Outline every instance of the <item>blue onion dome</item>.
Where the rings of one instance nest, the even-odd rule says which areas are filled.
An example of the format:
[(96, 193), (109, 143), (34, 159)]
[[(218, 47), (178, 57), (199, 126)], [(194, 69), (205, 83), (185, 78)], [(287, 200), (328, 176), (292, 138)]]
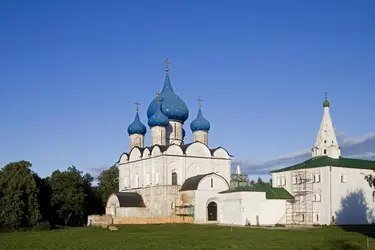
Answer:
[(169, 120), (167, 116), (162, 113), (161, 108), (161, 104), (159, 99), (157, 97), (157, 108), (155, 113), (150, 117), (148, 121), (148, 125), (151, 127), (158, 126), (168, 126), (169, 124)]
[[(165, 78), (163, 89), (161, 93), (161, 110), (163, 114), (167, 116), (169, 120), (174, 120), (179, 121), (183, 123), (188, 119), (189, 115), (189, 110), (184, 102), (174, 91), (171, 84), (168, 72), (167, 71)], [(149, 118), (156, 112), (157, 108), (157, 98), (154, 98), (148, 108), (147, 113), (147, 117)]]
[(201, 108), (199, 108), (198, 114), (196, 119), (191, 122), (190, 127), (193, 132), (198, 131), (207, 131), (207, 133), (210, 129), (210, 125), (209, 121), (205, 119), (202, 113)]
[(137, 110), (136, 115), (134, 121), (129, 125), (127, 130), (129, 134), (129, 135), (136, 134), (140, 134), (145, 135), (147, 131), (146, 127), (141, 122), (139, 118), (139, 115)]

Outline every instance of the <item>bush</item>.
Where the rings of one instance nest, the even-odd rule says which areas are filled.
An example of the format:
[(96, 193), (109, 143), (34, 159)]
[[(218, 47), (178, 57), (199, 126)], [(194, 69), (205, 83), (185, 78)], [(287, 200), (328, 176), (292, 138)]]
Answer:
[(32, 228), (32, 231), (42, 231), (51, 230), (51, 226), (49, 222), (47, 221), (43, 222), (40, 222)]

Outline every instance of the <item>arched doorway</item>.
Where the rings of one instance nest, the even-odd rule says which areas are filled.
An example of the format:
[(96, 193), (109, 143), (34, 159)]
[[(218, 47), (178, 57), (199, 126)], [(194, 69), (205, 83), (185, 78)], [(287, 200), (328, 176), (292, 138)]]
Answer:
[(217, 204), (213, 201), (209, 203), (207, 207), (207, 215), (208, 221), (217, 221)]

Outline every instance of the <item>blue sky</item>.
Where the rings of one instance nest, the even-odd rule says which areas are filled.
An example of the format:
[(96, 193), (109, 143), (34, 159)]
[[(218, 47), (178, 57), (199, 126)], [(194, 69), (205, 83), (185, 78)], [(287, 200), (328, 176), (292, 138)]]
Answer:
[[(146, 124), (146, 110), (157, 90), (161, 90), (164, 79), (164, 58), (169, 56), (171, 81), (176, 92), (184, 99), (190, 110), (190, 116), (187, 125), (187, 141), (192, 140), (189, 125), (197, 113), (197, 96), (203, 97), (203, 114), (211, 121), (210, 142), (211, 147), (222, 145), (250, 172), (258, 167), (269, 168), (283, 155), (292, 156), (313, 146), (322, 114), (322, 102), (326, 90), (331, 104), (331, 111), (334, 124), (343, 141), (372, 139), (375, 131), (374, 107), (375, 75), (375, 1), (368, 1), (64, 1), (31, 1), (5, 0), (0, 2), (0, 120), (0, 167), (11, 161), (24, 159), (32, 162), (34, 170), (42, 176), (50, 175), (54, 169), (65, 169), (73, 164), (82, 170), (92, 173), (117, 161), (120, 154), (128, 149), (127, 127), (133, 120), (135, 113), (134, 102), (139, 99), (141, 119)], [(358, 153), (372, 153), (374, 147), (367, 147)]]

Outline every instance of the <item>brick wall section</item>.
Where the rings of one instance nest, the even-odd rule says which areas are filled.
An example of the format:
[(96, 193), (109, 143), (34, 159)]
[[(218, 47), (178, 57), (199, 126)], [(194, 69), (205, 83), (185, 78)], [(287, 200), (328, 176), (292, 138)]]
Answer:
[(180, 223), (190, 223), (188, 224), (194, 223), (194, 219), (193, 217), (183, 216), (173, 216), (169, 217), (164, 217), (144, 218), (114, 218), (113, 220), (113, 224), (117, 225), (124, 224), (155, 224)]

